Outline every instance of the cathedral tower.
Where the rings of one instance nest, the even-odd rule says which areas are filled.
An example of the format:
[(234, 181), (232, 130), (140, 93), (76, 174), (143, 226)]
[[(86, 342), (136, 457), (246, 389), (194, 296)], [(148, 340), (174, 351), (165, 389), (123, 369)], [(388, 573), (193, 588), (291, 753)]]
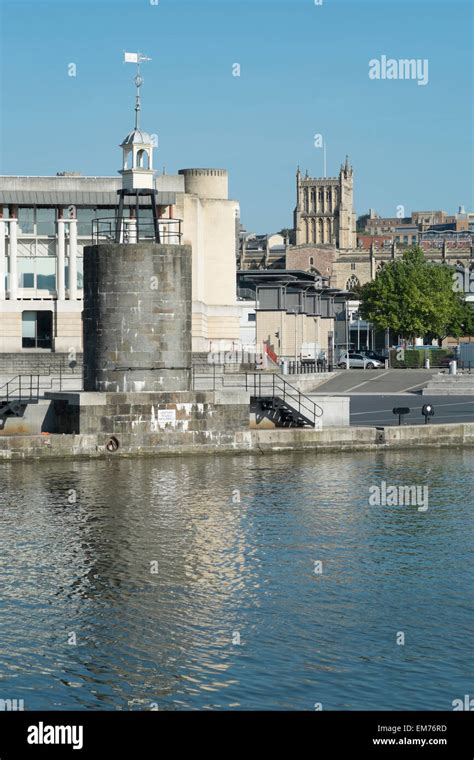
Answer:
[(320, 178), (310, 178), (307, 173), (302, 177), (299, 167), (296, 174), (297, 194), (297, 202), (294, 214), (295, 239), (296, 245), (322, 245), (340, 249), (354, 249), (356, 244), (356, 221), (353, 206), (353, 170), (346, 156), (346, 162), (341, 167), (338, 177)]

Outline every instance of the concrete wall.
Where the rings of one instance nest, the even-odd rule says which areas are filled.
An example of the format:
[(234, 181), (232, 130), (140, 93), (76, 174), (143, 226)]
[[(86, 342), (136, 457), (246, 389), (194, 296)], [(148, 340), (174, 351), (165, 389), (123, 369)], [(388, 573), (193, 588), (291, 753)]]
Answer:
[(350, 422), (350, 397), (334, 396), (328, 396), (313, 394), (307, 394), (310, 399), (323, 409), (322, 425), (323, 429), (335, 427), (340, 428), (349, 426)]
[(25, 298), (21, 300), (10, 300), (0, 301), (0, 353), (22, 352), (22, 311), (51, 311), (53, 315), (53, 350), (59, 352), (82, 351), (82, 301), (58, 301), (52, 298), (41, 300), (30, 298)]
[(55, 430), (54, 414), (51, 401), (47, 400), (41, 400), (36, 404), (21, 405), (22, 412), (21, 416), (12, 416), (6, 417), (0, 416), (0, 436), (33, 435), (37, 435), (44, 431)]
[(22, 347), (22, 322), (21, 311), (18, 310), (18, 301), (0, 301), (0, 352), (12, 352), (21, 351)]
[[(139, 391), (184, 390), (190, 388), (191, 347), (191, 247), (141, 243), (133, 245), (110, 244), (86, 247), (84, 261), (84, 388), (88, 391)], [(115, 367), (123, 368), (116, 372)]]
[(54, 340), (54, 352), (67, 352), (82, 350), (83, 329), (82, 316), (82, 301), (63, 301), (57, 313), (56, 326), (56, 334)]
[(156, 446), (184, 446), (201, 444), (206, 445), (210, 441), (233, 442), (236, 431), (248, 430), (249, 418), (248, 404), (244, 398), (242, 403), (237, 403), (233, 400), (220, 399), (212, 392), (177, 392), (169, 393), (48, 393), (54, 411), (51, 416), (52, 432), (71, 434), (77, 433), (116, 436), (119, 443), (124, 435), (129, 443), (134, 439), (137, 450), (147, 440), (147, 436), (154, 436), (153, 440)]
[(52, 374), (59, 374), (60, 366), (62, 371), (70, 373), (74, 367), (74, 374), (80, 374), (82, 369), (82, 354), (80, 353), (70, 355), (66, 353), (51, 353), (47, 351), (40, 352), (26, 351), (19, 353), (0, 353), (0, 375), (7, 375), (11, 377), (20, 374), (39, 374), (43, 375)]
[[(300, 357), (303, 344), (316, 345), (317, 349), (326, 351), (328, 347), (328, 332), (334, 329), (334, 320), (300, 314), (295, 315), (284, 311), (256, 311), (256, 340), (258, 345), (263, 345), (264, 341), (269, 341), (278, 356), (292, 359)], [(279, 333), (279, 338), (274, 334)]]
[(111, 436), (107, 433), (73, 435), (25, 436), (0, 436), (0, 460), (14, 461), (54, 459), (67, 459), (144, 456), (170, 456), (227, 453), (246, 453), (253, 452), (262, 454), (280, 451), (295, 451), (312, 450), (320, 454), (327, 451), (383, 450), (428, 447), (474, 447), (474, 423), (448, 425), (392, 427), (383, 429), (364, 427), (336, 428), (325, 430), (293, 429), (253, 430), (242, 430), (235, 432), (211, 433), (205, 430), (190, 431), (186, 433), (159, 433), (143, 434), (140, 441), (134, 433), (121, 434), (119, 448), (113, 453), (107, 452), (106, 445)]
[(183, 218), (183, 243), (190, 245), (193, 251), (192, 266), (192, 311), (193, 351), (209, 351), (210, 342), (219, 340), (226, 341), (229, 347), (239, 340), (239, 310), (236, 304), (236, 219), (240, 214), (238, 201), (228, 199), (228, 179), (226, 170), (210, 169), (189, 169), (182, 171), (185, 181), (186, 194), (177, 195), (176, 216)]

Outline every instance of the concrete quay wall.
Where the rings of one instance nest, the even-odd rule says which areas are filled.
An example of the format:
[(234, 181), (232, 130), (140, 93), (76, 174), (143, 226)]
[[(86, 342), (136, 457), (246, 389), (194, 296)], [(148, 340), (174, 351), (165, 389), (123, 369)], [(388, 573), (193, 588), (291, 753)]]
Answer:
[(222, 414), (222, 429), (212, 429), (163, 430), (152, 433), (116, 433), (118, 448), (112, 452), (106, 450), (112, 436), (109, 432), (94, 433), (9, 436), (0, 437), (0, 461), (27, 461), (57, 459), (67, 459), (71, 460), (116, 457), (203, 455), (231, 453), (258, 453), (263, 454), (281, 451), (300, 451), (311, 450), (317, 453), (328, 451), (386, 450), (428, 447), (461, 447), (474, 446), (474, 423), (464, 423), (447, 425), (390, 427), (384, 428), (357, 427), (316, 430), (304, 429), (246, 430), (232, 430), (228, 427), (224, 410)]

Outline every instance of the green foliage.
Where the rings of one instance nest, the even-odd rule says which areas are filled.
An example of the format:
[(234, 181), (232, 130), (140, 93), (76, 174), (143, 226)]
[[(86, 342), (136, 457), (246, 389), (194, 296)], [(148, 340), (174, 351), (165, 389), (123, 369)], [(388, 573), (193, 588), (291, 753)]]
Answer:
[(296, 239), (295, 230), (290, 228), (284, 228), (280, 230), (278, 234), (282, 235), (285, 239), (288, 239), (290, 245), (295, 245), (296, 241)]
[(398, 349), (392, 349), (390, 352), (390, 366), (393, 368), (423, 368), (427, 356), (430, 360), (430, 366), (435, 367), (444, 366), (443, 363), (446, 364), (448, 360), (454, 358), (454, 354), (452, 349), (426, 349), (419, 348), (415, 349), (405, 349), (403, 352)]
[(380, 330), (390, 329), (394, 333), (408, 340), (421, 336), (428, 336), (440, 340), (448, 335), (455, 337), (471, 334), (467, 330), (472, 330), (473, 317), (467, 312), (470, 308), (461, 293), (457, 292), (453, 286), (453, 269), (445, 264), (437, 264), (427, 261), (422, 250), (416, 245), (404, 252), (402, 257), (387, 264), (378, 272), (374, 281), (365, 284), (361, 289), (361, 314), (363, 318), (370, 321)]
[(356, 223), (356, 230), (357, 232), (361, 232), (365, 231), (367, 222), (370, 218), (370, 214), (365, 214), (358, 217)]

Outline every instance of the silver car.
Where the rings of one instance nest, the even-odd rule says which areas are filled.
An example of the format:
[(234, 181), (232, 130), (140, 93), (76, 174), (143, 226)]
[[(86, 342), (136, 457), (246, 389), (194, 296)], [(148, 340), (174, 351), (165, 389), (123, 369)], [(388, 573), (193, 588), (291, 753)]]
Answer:
[(340, 356), (338, 363), (338, 368), (357, 368), (370, 369), (383, 368), (385, 364), (376, 359), (366, 356), (361, 353), (353, 352), (349, 352), (349, 356), (346, 351)]

